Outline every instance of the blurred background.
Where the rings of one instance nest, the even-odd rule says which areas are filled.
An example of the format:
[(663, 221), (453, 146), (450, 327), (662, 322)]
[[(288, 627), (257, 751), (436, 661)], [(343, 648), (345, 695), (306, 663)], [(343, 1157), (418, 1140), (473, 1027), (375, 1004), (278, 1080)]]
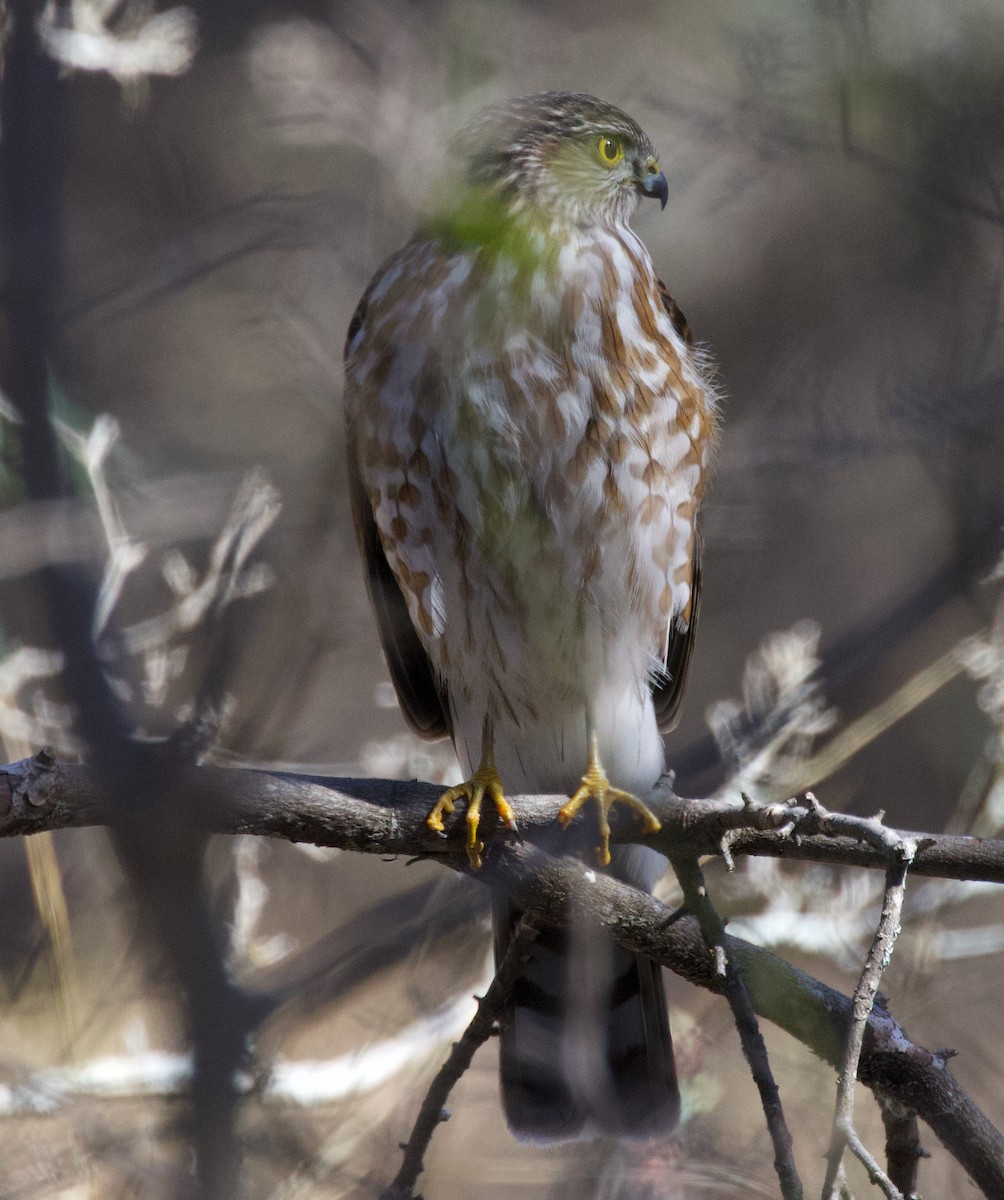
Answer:
[[(76, 461), (81, 508), (42, 513), (20, 502), (14, 412), (1, 407), (0, 726), (11, 759), (50, 743), (63, 758), (77, 753), (35, 575), (51, 557), (89, 562), (125, 635), (122, 687), (144, 736), (164, 737), (189, 713), (217, 649), (203, 618), (223, 580), (231, 587), (226, 714), (215, 759), (338, 774), (456, 781), (451, 748), (412, 740), (397, 709), (362, 586), (342, 467), (341, 350), (349, 318), (371, 274), (442, 197), (449, 137), (485, 103), (544, 88), (592, 92), (626, 109), (652, 137), (671, 187), (667, 210), (643, 209), (635, 223), (669, 289), (718, 363), (725, 396), (723, 438), (705, 508), (704, 607), (684, 719), (668, 746), (682, 795), (743, 785), (769, 796), (812, 785), (827, 808), (886, 815), (905, 828), (996, 830), (1003, 821), (1004, 631), (1000, 575), (1004, 518), (1004, 11), (992, 0), (634, 0), (617, 6), (585, 0), (406, 0), (197, 3), (159, 14), (148, 0), (75, 0), (46, 34), (70, 74), (58, 343), (51, 371), (67, 453)], [(210, 878), (238, 977), (287, 998), (259, 1035), (254, 1093), (243, 1108), (248, 1197), (368, 1197), (389, 1182), (428, 1078), (466, 1021), (489, 968), (485, 896), (437, 868), (230, 838), (211, 847)], [(168, 974), (135, 922), (128, 891), (103, 833), (83, 830), (54, 838), (69, 919), (39, 921), (23, 844), (0, 844), (0, 1158), (0, 1197), (167, 1197), (187, 1171), (175, 1099), (187, 1039)], [(668, 1145), (535, 1148), (515, 1143), (501, 1122), (492, 1045), (463, 1079), (427, 1160), (429, 1198), (775, 1196), (769, 1139), (723, 1003), (669, 980), (688, 1118)], [(1004, 909), (994, 889), (926, 884), (912, 891), (906, 929), (883, 989), (912, 1037), (931, 1047), (956, 1046), (958, 1077), (998, 1125), (1004, 1118), (1004, 1053), (997, 1039)], [(852, 988), (879, 899), (873, 878), (764, 863), (711, 874), (736, 931), (773, 946), (837, 987)], [(807, 1185), (818, 1188), (832, 1107), (834, 1077), (787, 1037), (767, 1031)], [(928, 1134), (922, 1191), (960, 1195), (965, 1178)], [(861, 1095), (861, 1130), (882, 1149), (873, 1102)]]

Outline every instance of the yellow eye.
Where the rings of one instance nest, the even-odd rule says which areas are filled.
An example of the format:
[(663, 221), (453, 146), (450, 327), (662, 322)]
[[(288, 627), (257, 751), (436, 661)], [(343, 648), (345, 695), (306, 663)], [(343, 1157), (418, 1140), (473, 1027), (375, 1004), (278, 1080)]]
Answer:
[(598, 148), (599, 156), (604, 165), (612, 166), (622, 160), (624, 156), (623, 146), (618, 142), (608, 137), (600, 137), (598, 144)]

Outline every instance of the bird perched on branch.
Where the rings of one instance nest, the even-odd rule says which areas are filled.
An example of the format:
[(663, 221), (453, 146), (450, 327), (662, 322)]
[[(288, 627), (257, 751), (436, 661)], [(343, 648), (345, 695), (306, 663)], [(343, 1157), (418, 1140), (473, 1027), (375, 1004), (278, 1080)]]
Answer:
[[(629, 221), (642, 197), (667, 201), (668, 185), (646, 133), (622, 111), (591, 96), (551, 91), (488, 109), (456, 141), (464, 171), (449, 204), (378, 270), (351, 320), (345, 355), (349, 471), (358, 535), (385, 653), (403, 711), (416, 733), (429, 738), (451, 735), (468, 781), (444, 793), (428, 820), (439, 831), (459, 801), (466, 803), (467, 850), (473, 867), (481, 865), (480, 812), (486, 794), (504, 821), (514, 825), (505, 793), (573, 793), (557, 817), (565, 825), (589, 802), (599, 820), (598, 860), (627, 880), (650, 888), (665, 861), (643, 847), (609, 848), (608, 811), (615, 802), (633, 807), (644, 832), (659, 826), (641, 799), (665, 769), (661, 733), (675, 724), (693, 645), (700, 577), (698, 515), (717, 419), (709, 367)], [(544, 930), (501, 1022), (502, 1089), (507, 1118), (516, 1135), (547, 1141), (593, 1132), (651, 1137), (674, 1127), (679, 1103), (661, 974), (651, 962), (613, 947), (597, 930)], [(495, 905), (497, 954), (503, 953), (516, 913), (501, 899)]]

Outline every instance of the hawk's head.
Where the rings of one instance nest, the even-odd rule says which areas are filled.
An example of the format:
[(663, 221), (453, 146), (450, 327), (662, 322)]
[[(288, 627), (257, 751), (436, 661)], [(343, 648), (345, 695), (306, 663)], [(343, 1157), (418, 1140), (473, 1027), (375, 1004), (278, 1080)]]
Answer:
[(470, 182), (499, 196), (512, 209), (579, 226), (625, 222), (636, 207), (639, 195), (658, 197), (665, 207), (668, 189), (650, 141), (638, 124), (615, 106), (588, 95), (560, 92), (547, 92), (516, 99), (483, 112), (456, 140), (457, 150), (466, 159)]

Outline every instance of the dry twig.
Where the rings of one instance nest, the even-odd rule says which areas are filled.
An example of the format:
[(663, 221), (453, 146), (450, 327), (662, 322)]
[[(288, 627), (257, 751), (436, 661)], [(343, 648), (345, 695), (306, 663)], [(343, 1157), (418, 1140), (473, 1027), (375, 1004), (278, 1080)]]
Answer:
[(880, 818), (873, 818), (868, 824), (866, 835), (884, 842), (893, 860), (887, 870), (887, 880), (879, 923), (853, 996), (852, 1015), (839, 1076), (832, 1136), (822, 1194), (823, 1200), (837, 1200), (837, 1185), (844, 1151), (848, 1146), (865, 1167), (871, 1180), (878, 1185), (889, 1200), (903, 1200), (903, 1195), (860, 1141), (853, 1124), (853, 1099), (865, 1029), (873, 1008), (881, 977), (890, 960), (899, 929), (908, 868), (916, 853), (916, 844), (908, 839), (898, 839), (892, 832), (881, 827)]
[(423, 1101), (409, 1140), (403, 1147), (404, 1159), (395, 1179), (381, 1195), (381, 1200), (412, 1200), (414, 1186), (424, 1167), (424, 1156), (436, 1128), (451, 1115), (445, 1106), (449, 1093), (469, 1067), (475, 1053), (494, 1031), (496, 1019), (529, 955), (538, 932), (531, 913), (524, 913), (514, 933), (507, 950), (484, 997), (479, 999), (477, 1012), (459, 1041), (454, 1044), (449, 1056), (433, 1080)]
[(727, 949), (724, 922), (707, 892), (703, 874), (697, 860), (673, 857), (673, 866), (682, 888), (687, 907), (697, 918), (708, 949), (715, 961), (715, 972), (722, 978), (725, 995), (732, 1011), (744, 1053), (759, 1092), (775, 1155), (774, 1163), (784, 1200), (800, 1200), (803, 1191), (794, 1160), (792, 1140), (785, 1119), (778, 1089), (770, 1067), (766, 1048), (747, 987)]

